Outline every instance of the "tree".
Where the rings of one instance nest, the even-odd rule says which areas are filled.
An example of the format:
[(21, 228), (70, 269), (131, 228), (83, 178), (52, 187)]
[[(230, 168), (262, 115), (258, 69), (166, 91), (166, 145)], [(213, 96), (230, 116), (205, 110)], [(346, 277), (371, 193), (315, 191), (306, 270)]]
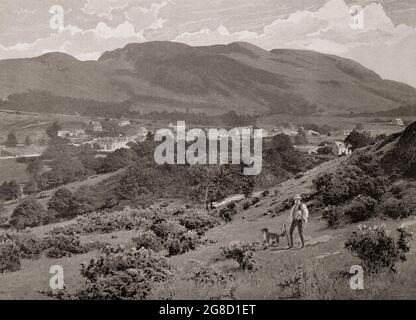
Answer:
[(49, 201), (47, 205), (48, 209), (51, 210), (56, 211), (59, 215), (64, 217), (67, 216), (73, 216), (72, 209), (72, 202), (73, 196), (70, 190), (66, 188), (61, 188), (57, 190)]
[(355, 128), (357, 131), (361, 131), (364, 130), (364, 125), (362, 123), (358, 123), (358, 125), (357, 123)]
[(38, 191), (38, 185), (36, 181), (35, 180), (31, 180), (24, 186), (23, 191), (23, 193), (27, 195), (31, 195), (37, 193)]
[(40, 174), (44, 166), (42, 160), (38, 158), (36, 158), (31, 160), (30, 160), (26, 169), (27, 174), (31, 177), (34, 178), (38, 177)]
[(39, 202), (31, 198), (29, 198), (22, 201), (14, 210), (11, 217), (10, 221), (10, 225), (15, 228), (19, 230), (25, 229), (27, 227), (33, 227), (41, 225), (44, 221), (46, 217), (46, 213), (44, 209)]
[(374, 143), (374, 139), (372, 138), (368, 132), (361, 132), (357, 130), (353, 130), (347, 137), (345, 140), (345, 142), (351, 145), (352, 149), (353, 150), (354, 150), (365, 147), (373, 143)]
[(7, 139), (5, 143), (6, 146), (9, 147), (16, 147), (18, 142), (16, 136), (13, 132), (10, 132), (7, 137)]
[(292, 150), (293, 148), (293, 144), (291, 139), (288, 135), (284, 134), (279, 134), (277, 135), (272, 138), (271, 149), (277, 151), (281, 152), (283, 151)]
[(20, 194), (20, 189), (16, 181), (14, 180), (13, 180), (9, 182), (4, 182), (0, 187), (0, 199), (2, 199), (6, 201), (14, 200), (20, 197), (21, 193)]
[(32, 141), (30, 137), (31, 136), (26, 136), (25, 141), (25, 146), (29, 146), (32, 145)]
[(47, 135), (52, 139), (52, 138), (56, 138), (58, 136), (58, 132), (62, 129), (62, 127), (59, 122), (58, 120), (55, 120), (46, 130)]
[(238, 177), (230, 166), (220, 165), (215, 166), (209, 165), (195, 165), (190, 167), (189, 172), (189, 181), (191, 190), (190, 195), (191, 199), (195, 201), (200, 201), (204, 203), (207, 210), (212, 207), (214, 202), (222, 200), (228, 195), (234, 192), (238, 192), (241, 186), (238, 182), (241, 177)]
[(308, 144), (308, 141), (305, 130), (302, 128), (300, 128), (296, 137), (295, 135), (295, 144), (297, 145)]

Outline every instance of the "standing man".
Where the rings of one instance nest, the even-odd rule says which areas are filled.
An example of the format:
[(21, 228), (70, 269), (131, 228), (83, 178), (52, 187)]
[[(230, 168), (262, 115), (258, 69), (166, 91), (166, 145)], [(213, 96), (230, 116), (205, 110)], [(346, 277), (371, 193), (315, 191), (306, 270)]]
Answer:
[(296, 227), (297, 227), (302, 244), (303, 249), (305, 245), (303, 231), (306, 226), (308, 219), (309, 213), (306, 205), (300, 201), (302, 200), (301, 195), (296, 195), (294, 198), (295, 203), (291, 210), (287, 221), (290, 226), (290, 247), (288, 248), (293, 248), (293, 234)]

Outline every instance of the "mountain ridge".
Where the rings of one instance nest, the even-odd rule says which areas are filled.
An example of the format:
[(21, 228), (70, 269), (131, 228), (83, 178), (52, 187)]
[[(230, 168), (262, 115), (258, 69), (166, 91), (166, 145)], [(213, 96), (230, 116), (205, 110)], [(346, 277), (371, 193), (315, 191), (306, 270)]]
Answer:
[(7, 99), (9, 95), (26, 93), (30, 91), (45, 91), (57, 96), (113, 103), (131, 101), (131, 109), (145, 111), (203, 111), (209, 113), (220, 113), (233, 110), (242, 113), (287, 113), (300, 115), (317, 113), (330, 114), (385, 111), (416, 102), (416, 88), (397, 82), (383, 79), (377, 74), (352, 60), (306, 50), (278, 49), (267, 51), (249, 43), (237, 42), (226, 45), (200, 46), (196, 47), (174, 42), (156, 41), (143, 43), (131, 43), (119, 49), (104, 52), (98, 60), (82, 61), (64, 53), (54, 52), (32, 58), (0, 60), (0, 98)]

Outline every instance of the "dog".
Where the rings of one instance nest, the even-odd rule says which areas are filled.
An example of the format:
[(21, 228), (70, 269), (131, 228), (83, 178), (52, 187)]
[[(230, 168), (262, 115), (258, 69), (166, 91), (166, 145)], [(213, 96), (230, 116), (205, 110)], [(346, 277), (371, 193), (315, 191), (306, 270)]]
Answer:
[(267, 246), (270, 245), (277, 244), (278, 247), (280, 244), (280, 238), (282, 237), (286, 237), (289, 246), (290, 241), (286, 226), (286, 224), (285, 223), (282, 227), (282, 231), (280, 234), (268, 232), (270, 231), (266, 228), (261, 229), (261, 231), (263, 234), (263, 245)]

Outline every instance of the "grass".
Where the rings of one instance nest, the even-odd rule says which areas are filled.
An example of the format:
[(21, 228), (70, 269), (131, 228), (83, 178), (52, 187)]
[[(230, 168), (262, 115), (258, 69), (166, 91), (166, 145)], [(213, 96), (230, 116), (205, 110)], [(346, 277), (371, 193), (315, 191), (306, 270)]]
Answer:
[[(312, 299), (416, 299), (416, 280), (413, 276), (416, 259), (415, 250), (409, 252), (407, 262), (399, 264), (397, 274), (364, 275), (365, 290), (358, 291), (349, 289), (349, 270), (352, 265), (360, 264), (359, 260), (351, 255), (344, 247), (345, 239), (358, 225), (350, 225), (334, 230), (328, 229), (318, 212), (311, 217), (306, 230), (307, 248), (287, 250), (286, 239), (281, 239), (281, 246), (255, 252), (260, 269), (252, 274), (239, 270), (236, 262), (222, 259), (220, 248), (235, 240), (247, 242), (262, 242), (262, 236), (260, 230), (265, 227), (269, 228), (272, 232), (280, 230), (288, 215), (287, 211), (277, 215), (266, 215), (266, 213), (280, 205), (283, 201), (297, 193), (308, 193), (312, 191), (312, 179), (324, 170), (328, 172), (335, 169), (345, 158), (340, 158), (324, 164), (306, 173), (304, 177), (287, 181), (270, 190), (269, 195), (261, 198), (259, 203), (246, 210), (241, 210), (231, 223), (221, 225), (207, 232), (206, 236), (211, 242), (185, 254), (168, 258), (176, 270), (173, 282), (158, 287), (154, 292), (152, 298), (205, 299), (210, 297), (229, 296), (238, 299), (291, 299), (295, 298)], [(61, 259), (51, 259), (44, 257), (36, 261), (23, 260), (22, 270), (14, 273), (0, 275), (0, 299), (44, 299), (38, 290), (48, 290), (50, 277), (49, 268), (53, 265), (62, 265), (64, 269), (66, 286), (72, 290), (80, 287), (83, 281), (79, 273), (80, 263), (98, 254), (98, 250), (89, 253)], [(209, 287), (197, 287), (190, 281), (184, 280), (197, 264), (210, 266), (225, 272), (232, 272), (236, 278), (223, 287), (216, 285)], [(135, 231), (124, 231), (104, 235), (92, 234), (81, 237), (82, 242), (97, 241), (128, 246), (133, 246), (132, 238), (136, 235)], [(303, 269), (305, 276), (298, 286), (292, 285), (284, 289), (278, 284), (292, 276), (299, 267)], [(402, 223), (392, 220), (384, 220), (377, 218), (366, 223), (371, 225), (384, 223), (392, 230)], [(34, 233), (42, 235), (52, 229), (55, 225), (33, 228)], [(412, 217), (407, 220), (410, 232), (416, 230), (416, 220)], [(295, 247), (300, 245), (298, 237), (295, 231)], [(416, 238), (411, 241), (411, 248), (416, 248)], [(78, 188), (81, 182), (70, 186)], [(296, 292), (301, 292), (302, 296), (297, 296)], [(97, 181), (89, 181), (83, 183), (93, 183)]]
[(14, 159), (0, 159), (0, 184), (7, 181), (15, 180), (19, 183), (23, 183), (28, 182), (29, 178), (25, 171), (27, 165), (23, 163), (19, 163)]

